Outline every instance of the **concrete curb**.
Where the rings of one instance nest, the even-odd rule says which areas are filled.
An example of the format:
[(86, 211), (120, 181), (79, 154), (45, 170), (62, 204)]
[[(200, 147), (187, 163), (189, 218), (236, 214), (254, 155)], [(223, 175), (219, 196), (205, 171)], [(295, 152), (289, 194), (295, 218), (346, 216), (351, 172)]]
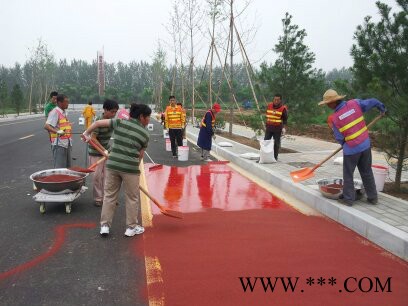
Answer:
[[(403, 259), (408, 260), (408, 234), (405, 232), (371, 216), (355, 209), (339, 204), (335, 201), (322, 197), (318, 190), (299, 184), (293, 183), (291, 179), (278, 173), (274, 173), (262, 165), (250, 160), (242, 158), (237, 154), (224, 147), (218, 147), (216, 151), (218, 155), (235, 164), (247, 171), (280, 189), (332, 219), (351, 229), (371, 241)], [(187, 130), (188, 137), (196, 143), (198, 135)], [(245, 146), (226, 138), (225, 140), (234, 144), (234, 147), (245, 148)]]
[(8, 114), (7, 117), (0, 117), (0, 122), (6, 122), (18, 120), (28, 119), (44, 117), (44, 121), (46, 119), (42, 113), (32, 114), (31, 115), (27, 113), (28, 114), (21, 114), (18, 116), (15, 114)]

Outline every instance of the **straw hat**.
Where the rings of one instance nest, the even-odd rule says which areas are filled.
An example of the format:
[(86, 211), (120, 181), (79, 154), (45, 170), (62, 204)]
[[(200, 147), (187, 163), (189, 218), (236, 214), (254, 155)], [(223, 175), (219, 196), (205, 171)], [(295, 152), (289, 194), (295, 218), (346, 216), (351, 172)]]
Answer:
[(331, 89), (329, 89), (324, 93), (323, 97), (323, 101), (321, 101), (317, 104), (319, 105), (323, 105), (340, 100), (347, 96), (345, 95), (338, 95), (338, 94), (335, 90)]

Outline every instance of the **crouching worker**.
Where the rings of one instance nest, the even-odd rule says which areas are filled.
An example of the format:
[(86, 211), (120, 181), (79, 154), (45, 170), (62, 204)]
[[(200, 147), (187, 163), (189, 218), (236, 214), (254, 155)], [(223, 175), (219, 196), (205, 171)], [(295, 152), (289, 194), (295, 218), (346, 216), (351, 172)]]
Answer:
[(118, 197), (122, 184), (124, 188), (126, 211), (126, 227), (125, 236), (130, 237), (144, 232), (144, 228), (138, 224), (137, 218), (139, 206), (139, 178), (140, 174), (139, 165), (149, 141), (149, 135), (146, 127), (150, 120), (151, 110), (147, 105), (133, 103), (130, 108), (130, 116), (129, 120), (117, 119), (108, 119), (96, 121), (82, 134), (82, 139), (88, 142), (93, 131), (98, 128), (105, 127), (109, 127), (113, 129), (115, 135), (112, 146), (106, 165), (106, 169), (104, 191), (104, 196), (100, 222), (101, 226), (100, 233), (103, 236), (107, 236), (110, 231)]
[[(93, 175), (93, 194), (94, 202), (95, 206), (102, 206), (103, 199), (104, 195), (104, 186), (106, 167), (106, 160), (98, 164)], [(110, 140), (113, 130), (111, 127), (99, 127), (94, 130), (91, 135), (94, 142), (98, 145), (102, 146), (104, 149), (109, 151), (109, 144)], [(103, 114), (97, 117), (95, 121), (106, 119), (110, 119), (114, 118), (119, 108), (117, 101), (106, 99), (103, 104)], [(89, 159), (89, 164), (91, 165), (95, 163), (103, 157), (93, 146), (89, 145), (88, 147)]]
[(221, 111), (221, 107), (219, 103), (214, 103), (212, 109), (208, 110), (205, 115), (201, 122), (200, 126), (199, 137), (198, 135), (197, 145), (201, 148), (202, 152), (201, 154), (202, 160), (210, 161), (209, 157), (212, 145), (212, 138), (215, 137), (214, 130), (215, 126), (216, 114)]
[(339, 197), (339, 202), (348, 206), (352, 206), (356, 196), (353, 177), (356, 166), (360, 173), (367, 196), (367, 201), (372, 204), (377, 204), (378, 198), (373, 174), (371, 166), (372, 162), (372, 157), (370, 140), (363, 114), (364, 113), (375, 107), (384, 115), (386, 110), (384, 104), (378, 100), (373, 98), (364, 100), (356, 99), (345, 101), (345, 95), (339, 95), (335, 90), (329, 89), (323, 94), (323, 100), (317, 104), (322, 105), (326, 105), (335, 112), (328, 120), (328, 124), (332, 127), (336, 139), (343, 147), (343, 182), (343, 194)]

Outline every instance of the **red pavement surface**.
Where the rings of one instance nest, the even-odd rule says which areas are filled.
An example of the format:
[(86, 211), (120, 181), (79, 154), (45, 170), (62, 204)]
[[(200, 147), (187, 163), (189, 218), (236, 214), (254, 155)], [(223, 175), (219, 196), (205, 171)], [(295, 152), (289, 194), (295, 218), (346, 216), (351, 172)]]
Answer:
[[(156, 171), (150, 171), (147, 163), (146, 174), (150, 192), (166, 206), (183, 211), (185, 219), (181, 221), (161, 215), (153, 206), (153, 226), (144, 232), (145, 256), (156, 257), (160, 263), (163, 282), (149, 285), (149, 298), (164, 296), (166, 305), (383, 305), (408, 305), (408, 264), (380, 248), (348, 229), (324, 217), (305, 216), (257, 185), (225, 165), (193, 166), (187, 168), (165, 167)], [(281, 278), (277, 280), (274, 291), (264, 289), (260, 278), (251, 293), (249, 287), (245, 293), (239, 277), (261, 277), (270, 277), (273, 285), (276, 277), (291, 278), (295, 289), (285, 292)], [(310, 277), (314, 278), (314, 284), (310, 287), (305, 280)], [(327, 284), (330, 277), (337, 279), (334, 286)], [(325, 279), (325, 284), (319, 286), (316, 280), (321, 277)], [(346, 292), (344, 284), (348, 277), (347, 287), (351, 292)], [(368, 292), (360, 292), (358, 285), (361, 279), (361, 289)]]

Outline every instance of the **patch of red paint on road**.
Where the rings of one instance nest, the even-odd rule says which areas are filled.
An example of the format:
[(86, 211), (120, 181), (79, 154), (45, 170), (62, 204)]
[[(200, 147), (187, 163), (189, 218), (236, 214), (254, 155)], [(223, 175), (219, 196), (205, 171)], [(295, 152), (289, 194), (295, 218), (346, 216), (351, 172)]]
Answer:
[[(155, 214), (152, 226), (144, 233), (145, 255), (158, 258), (162, 271), (163, 283), (157, 283), (149, 287), (149, 297), (159, 297), (164, 294), (166, 305), (370, 305), (408, 305), (408, 265), (350, 230), (327, 218), (303, 215), (282, 202), (273, 203), (275, 198), (265, 190), (229, 168), (215, 169), (222, 177), (196, 166), (174, 170), (165, 167), (160, 171), (149, 173), (148, 182), (152, 194), (167, 204), (164, 189), (168, 178), (174, 180), (168, 184), (175, 187), (177, 196), (173, 195), (171, 199), (177, 199), (176, 206), (186, 213), (182, 221)], [(295, 292), (285, 292), (279, 280), (274, 292), (265, 292), (259, 279), (253, 292), (244, 292), (239, 277), (271, 277), (272, 283), (276, 277), (299, 277)], [(354, 277), (358, 280), (368, 277), (375, 283), (376, 276), (383, 284), (391, 277), (390, 286), (391, 292), (345, 292), (344, 283), (348, 277)], [(197, 179), (197, 175), (206, 175), (211, 180), (201, 184)], [(314, 278), (314, 285), (310, 286), (305, 282), (308, 277)], [(321, 286), (316, 283), (319, 277), (325, 278), (325, 284)], [(355, 290), (358, 283), (349, 282), (349, 289)], [(328, 284), (330, 276), (337, 280), (334, 286)], [(181, 187), (174, 183), (181, 182), (181, 173), (186, 176)], [(207, 207), (214, 207), (222, 209), (204, 209)]]
[[(185, 167), (184, 168), (163, 166), (163, 168), (149, 173), (147, 177), (147, 181), (150, 188), (150, 192), (166, 207), (187, 213), (202, 211), (209, 208), (217, 208), (223, 210), (241, 210), (267, 208), (286, 210), (294, 210), (290, 206), (284, 205), (284, 202), (264, 189), (258, 187), (258, 185), (233, 171), (228, 165), (222, 164), (209, 164), (209, 165)], [(152, 210), (154, 214), (160, 214), (160, 211), (154, 206)], [(150, 164), (146, 164), (147, 169)]]
[(73, 228), (95, 228), (97, 224), (93, 223), (82, 223), (80, 224), (66, 224), (58, 226), (54, 229), (55, 233), (54, 243), (50, 249), (46, 252), (30, 261), (13, 268), (10, 270), (0, 273), (0, 281), (5, 279), (11, 276), (22, 272), (35, 266), (49, 258), (57, 253), (62, 246), (65, 240), (65, 234), (66, 230)]

